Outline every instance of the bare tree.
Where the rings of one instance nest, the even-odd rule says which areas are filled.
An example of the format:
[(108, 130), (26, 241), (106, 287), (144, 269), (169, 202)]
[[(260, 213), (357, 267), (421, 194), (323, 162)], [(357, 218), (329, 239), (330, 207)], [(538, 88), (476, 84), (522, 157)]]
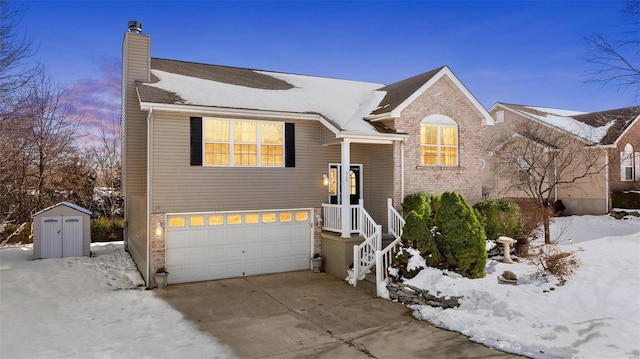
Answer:
[(517, 127), (516, 132), (505, 138), (496, 139), (489, 145), (496, 174), (502, 194), (511, 197), (522, 197), (530, 199), (538, 206), (543, 222), (545, 243), (550, 245), (551, 239), (549, 225), (555, 191), (559, 189), (567, 189), (579, 183), (594, 180), (593, 176), (606, 170), (606, 164), (604, 150), (589, 146), (588, 142), (569, 133), (538, 122), (530, 121), (525, 121)]
[(0, 102), (5, 104), (5, 97), (12, 94), (28, 81), (33, 71), (26, 65), (25, 60), (34, 55), (35, 50), (31, 42), (24, 36), (20, 36), (17, 32), (17, 28), (22, 18), (23, 10), (15, 7), (6, 0), (0, 0)]
[(120, 133), (117, 126), (117, 122), (120, 118), (115, 118), (107, 129), (101, 124), (99, 142), (88, 149), (87, 153), (91, 166), (96, 174), (96, 186), (94, 196), (94, 209), (98, 211), (104, 217), (109, 218), (112, 222), (123, 215), (123, 201), (120, 190), (121, 186), (120, 138)]
[(64, 89), (52, 81), (46, 76), (44, 68), (40, 66), (27, 85), (14, 95), (21, 98), (21, 102), (15, 102), (10, 116), (0, 121), (0, 193), (0, 212), (2, 221), (27, 222), (32, 212), (62, 200), (72, 200), (82, 205), (90, 200), (93, 187), (93, 177), (78, 149), (75, 135), (81, 120), (80, 116), (71, 116), (68, 110), (70, 103)]
[(78, 150), (75, 145), (76, 133), (80, 125), (81, 117), (70, 115), (69, 109), (70, 103), (65, 90), (47, 77), (42, 68), (30, 83), (29, 90), (29, 100), (27, 104), (31, 121), (31, 129), (30, 140), (32, 151), (33, 179), (35, 194), (35, 208), (42, 208), (46, 192), (51, 190), (48, 181), (54, 174), (56, 168), (68, 164), (71, 154), (75, 154)]
[(600, 33), (595, 33), (584, 37), (590, 49), (586, 61), (589, 67), (587, 82), (598, 83), (618, 89), (628, 88), (635, 92), (635, 97), (640, 96), (640, 0), (627, 0), (626, 5), (622, 12), (624, 24), (619, 28), (623, 29), (618, 40), (608, 38)]

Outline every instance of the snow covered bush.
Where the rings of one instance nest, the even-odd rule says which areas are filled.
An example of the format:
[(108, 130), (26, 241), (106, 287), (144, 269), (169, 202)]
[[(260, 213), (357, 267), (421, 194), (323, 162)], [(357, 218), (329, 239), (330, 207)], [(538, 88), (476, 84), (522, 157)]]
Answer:
[(413, 278), (423, 269), (426, 268), (426, 264), (424, 260), (417, 249), (411, 248), (401, 247), (398, 251), (395, 257), (392, 266), (392, 270), (388, 271), (398, 279), (404, 278), (408, 279)]
[(453, 192), (445, 192), (441, 197), (440, 206), (435, 216), (435, 223), (440, 234), (435, 236), (437, 246), (444, 259), (446, 267), (468, 278), (484, 278), (487, 255), (485, 244), (485, 235), (484, 230), (473, 209), (460, 194)]

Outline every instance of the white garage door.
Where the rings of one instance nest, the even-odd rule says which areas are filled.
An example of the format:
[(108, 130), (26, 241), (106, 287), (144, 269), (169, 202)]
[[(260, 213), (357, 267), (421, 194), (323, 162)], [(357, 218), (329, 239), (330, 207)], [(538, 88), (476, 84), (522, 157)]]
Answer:
[(169, 215), (167, 219), (166, 261), (169, 283), (188, 282), (308, 269), (311, 250), (311, 231), (310, 212), (306, 210), (290, 210), (286, 211)]

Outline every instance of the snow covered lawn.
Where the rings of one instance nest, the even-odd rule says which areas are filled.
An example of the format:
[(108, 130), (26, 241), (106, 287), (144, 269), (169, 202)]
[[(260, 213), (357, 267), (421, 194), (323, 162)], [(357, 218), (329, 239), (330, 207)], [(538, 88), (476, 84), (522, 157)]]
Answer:
[(154, 295), (153, 291), (143, 290), (143, 282), (130, 257), (122, 248), (122, 242), (92, 244), (93, 258), (86, 257), (33, 260), (31, 246), (0, 249), (0, 358), (233, 358), (232, 352), (209, 336), (199, 331), (166, 303)]
[[(460, 307), (445, 310), (428, 306), (413, 306), (415, 316), (441, 327), (463, 333), (475, 341), (504, 351), (536, 358), (640, 358), (640, 218), (633, 217), (627, 220), (617, 220), (607, 216), (574, 216), (555, 219), (551, 229), (563, 251), (573, 251), (582, 264), (564, 286), (556, 286), (558, 280), (552, 277), (545, 280), (531, 275), (537, 268), (528, 263), (506, 264), (492, 260), (488, 260), (485, 279), (470, 280), (453, 273), (430, 269), (423, 270), (407, 283), (440, 295), (463, 296)], [(518, 274), (518, 286), (498, 284), (497, 278), (505, 269)]]

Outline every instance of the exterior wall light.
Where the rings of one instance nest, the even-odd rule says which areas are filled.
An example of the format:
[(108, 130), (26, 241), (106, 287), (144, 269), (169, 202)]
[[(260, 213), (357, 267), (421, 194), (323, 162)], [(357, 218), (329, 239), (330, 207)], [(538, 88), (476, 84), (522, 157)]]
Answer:
[(156, 222), (155, 227), (155, 233), (158, 237), (162, 236), (163, 232), (163, 228), (161, 223), (160, 222)]
[(327, 175), (328, 174), (323, 174), (323, 184), (324, 186), (328, 186), (329, 184), (329, 179)]

